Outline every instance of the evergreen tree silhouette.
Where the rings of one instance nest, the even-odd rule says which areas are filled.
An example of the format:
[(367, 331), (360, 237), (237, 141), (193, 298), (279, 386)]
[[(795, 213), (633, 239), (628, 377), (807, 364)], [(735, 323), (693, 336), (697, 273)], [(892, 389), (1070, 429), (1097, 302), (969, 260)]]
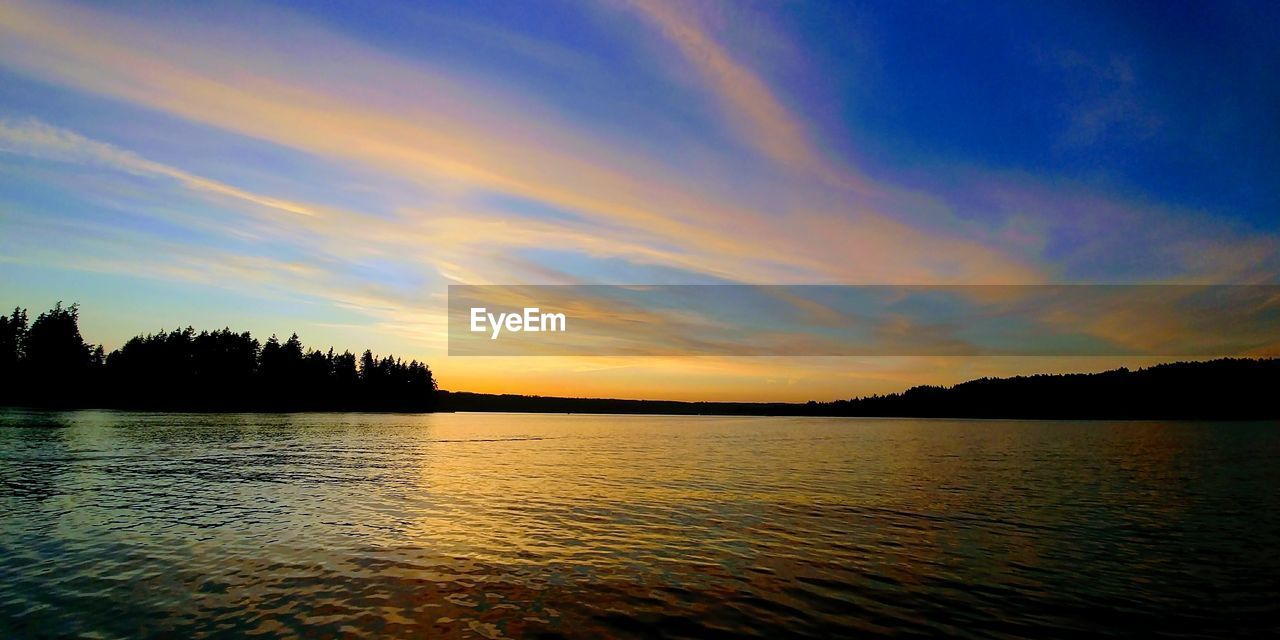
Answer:
[(11, 315), (0, 317), (0, 402), (12, 402), (19, 396), (17, 388), (20, 380), (19, 368), (24, 359), (24, 346), (28, 327), (27, 310), (15, 307)]
[(77, 404), (83, 399), (94, 358), (94, 349), (83, 340), (78, 327), (78, 305), (72, 304), (66, 308), (59, 301), (53, 309), (40, 314), (31, 324), (23, 340), (23, 362), (21, 373), (36, 404)]
[(358, 369), (355, 356), (347, 350), (339, 354), (306, 348), (295, 332), (282, 344), (275, 335), (262, 345), (247, 332), (237, 333), (228, 328), (198, 333), (191, 327), (136, 336), (111, 353), (85, 343), (78, 328), (78, 306), (63, 307), (60, 302), (28, 326), (26, 312), (20, 309), (0, 318), (0, 403), (69, 407), (91, 406), (173, 410), (380, 410), (422, 411), (434, 408), (437, 387), (428, 367), (415, 361), (407, 365), (392, 356), (379, 360), (366, 351), (367, 366)]

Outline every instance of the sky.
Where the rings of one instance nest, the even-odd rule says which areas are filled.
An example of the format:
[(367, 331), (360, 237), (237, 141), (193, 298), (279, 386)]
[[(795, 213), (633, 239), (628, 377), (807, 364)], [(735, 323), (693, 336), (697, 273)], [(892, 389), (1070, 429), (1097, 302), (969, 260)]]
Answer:
[(427, 360), (446, 389), (645, 398), (744, 400), (824, 400), (992, 375), (1102, 369), (1157, 361), (1133, 357), (448, 357), (446, 291), (449, 284), (1278, 284), (1280, 276), (1280, 6), (1273, 3), (729, 2), (626, 0), (515, 2), (314, 3), (0, 2), (0, 303), (39, 311), (59, 300), (80, 303), (85, 337), (110, 349), (139, 333), (188, 325), (300, 336), (309, 346), (364, 349)]

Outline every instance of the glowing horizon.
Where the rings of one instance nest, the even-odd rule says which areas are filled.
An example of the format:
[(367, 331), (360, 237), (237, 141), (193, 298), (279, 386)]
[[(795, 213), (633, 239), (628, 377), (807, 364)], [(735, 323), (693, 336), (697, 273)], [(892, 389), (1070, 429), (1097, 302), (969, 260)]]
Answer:
[(1277, 81), (1258, 71), (1278, 48), (1249, 12), (1215, 12), (1213, 26), (1231, 34), (1232, 46), (1195, 43), (1195, 16), (1165, 17), (1151, 25), (1121, 10), (971, 7), (924, 17), (913, 7), (786, 6), (644, 0), (529, 5), (470, 3), (388, 7), (373, 15), (357, 5), (148, 7), (2, 0), (0, 21), (0, 304), (41, 310), (59, 300), (82, 303), (85, 338), (112, 349), (134, 334), (181, 326), (249, 330), (260, 338), (297, 331), (308, 345), (388, 352), (429, 362), (445, 389), (529, 394), (711, 400), (825, 400), (993, 375), (1093, 370), (1155, 363), (1160, 358), (904, 358), (451, 358), (446, 355), (445, 291), (448, 284), (819, 284), (1280, 283), (1280, 187), (1267, 180), (1280, 140), (1265, 98)]

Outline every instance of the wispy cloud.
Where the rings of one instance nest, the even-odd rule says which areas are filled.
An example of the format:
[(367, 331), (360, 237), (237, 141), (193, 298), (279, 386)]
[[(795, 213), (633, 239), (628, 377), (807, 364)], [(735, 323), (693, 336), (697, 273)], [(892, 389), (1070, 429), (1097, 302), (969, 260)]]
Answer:
[[(9, 40), (15, 44), (10, 64), (50, 79), (332, 159), (361, 163), (432, 186), (442, 183), (521, 197), (570, 211), (588, 221), (641, 232), (706, 264), (706, 271), (715, 275), (736, 274), (742, 279), (811, 281), (944, 279), (969, 277), (1026, 280), (1034, 270), (1024, 261), (962, 237), (905, 224), (871, 208), (842, 202), (837, 194), (799, 191), (796, 208), (784, 215), (757, 209), (749, 202), (708, 196), (694, 181), (631, 154), (614, 151), (554, 118), (527, 119), (510, 112), (494, 113), (486, 110), (489, 89), (468, 88), (449, 78), (418, 69), (322, 32), (325, 54), (314, 52), (310, 40), (284, 56), (245, 34), (231, 48), (201, 49), (199, 35), (157, 30), (85, 9), (28, 10), (4, 9)], [(306, 85), (315, 55), (345, 61), (326, 78)], [(374, 91), (379, 100), (353, 100)], [(387, 86), (396, 86), (396, 96), (385, 95)], [(765, 257), (760, 246), (776, 248)]]
[[(6, 227), (79, 238), (86, 250), (78, 255), (54, 245), (21, 247), (17, 258), (139, 277), (162, 277), (246, 291), (289, 291), (368, 316), (371, 325), (417, 349), (444, 350), (442, 288), (448, 283), (610, 282), (621, 276), (595, 268), (601, 264), (660, 268), (684, 278), (753, 283), (1022, 283), (1056, 281), (1268, 281), (1278, 274), (1274, 236), (1233, 228), (1210, 215), (1021, 175), (968, 166), (941, 166), (948, 176), (969, 176), (961, 192), (926, 178), (907, 181), (859, 170), (857, 158), (833, 156), (800, 100), (777, 87), (692, 8), (659, 0), (627, 0), (624, 11), (607, 10), (617, 36), (661, 42), (665, 56), (636, 61), (664, 74), (693, 72), (732, 140), (699, 135), (698, 126), (612, 127), (579, 116), (522, 78), (453, 67), (404, 47), (380, 47), (289, 11), (264, 11), (271, 20), (189, 20), (177, 14), (54, 2), (31, 4), (0, 0), (0, 67), (17, 77), (127, 109), (142, 130), (154, 124), (274, 150), (368, 178), (358, 197), (331, 198), (338, 187), (311, 175), (291, 176), (305, 188), (284, 192), (271, 176), (303, 171), (285, 163), (209, 148), (208, 158), (237, 168), (229, 173), (153, 149), (55, 109), (36, 118), (22, 111), (0, 119), (0, 161), (17, 166), (34, 159), (76, 165), (83, 173), (38, 176), (21, 189), (61, 193), (96, 207), (152, 216), (190, 233), (186, 238), (74, 223), (4, 212)], [(549, 47), (501, 26), (484, 25), (474, 32), (537, 60), (587, 71), (604, 63), (568, 45)], [(662, 101), (592, 94), (592, 98), (680, 120)], [(701, 382), (717, 375), (757, 379), (767, 367), (727, 365)], [(119, 175), (142, 177), (165, 189), (124, 191)], [(679, 367), (648, 361), (654, 390)], [(792, 361), (796, 379), (829, 366)], [(469, 381), (482, 378), (481, 364), (450, 363), (472, 372)], [(1100, 113), (1096, 124), (1105, 130), (1114, 114)], [(378, 199), (376, 216), (360, 201)], [(36, 172), (35, 162), (11, 172)]]
[(851, 172), (839, 169), (813, 145), (812, 136), (799, 116), (791, 112), (780, 99), (753, 70), (738, 62), (717, 40), (696, 22), (692, 8), (661, 0), (629, 0), (630, 4), (655, 25), (678, 49), (687, 62), (699, 71), (723, 106), (726, 115), (746, 142), (788, 169), (816, 177), (833, 185), (864, 191), (869, 187), (864, 180)]
[(189, 188), (211, 194), (233, 198), (279, 211), (308, 216), (316, 215), (316, 211), (302, 204), (249, 192), (219, 181), (204, 178), (170, 166), (144, 159), (133, 153), (108, 144), (86, 138), (72, 131), (51, 126), (33, 118), (20, 122), (0, 121), (0, 151), (68, 162), (97, 164), (135, 174), (162, 177), (174, 180)]

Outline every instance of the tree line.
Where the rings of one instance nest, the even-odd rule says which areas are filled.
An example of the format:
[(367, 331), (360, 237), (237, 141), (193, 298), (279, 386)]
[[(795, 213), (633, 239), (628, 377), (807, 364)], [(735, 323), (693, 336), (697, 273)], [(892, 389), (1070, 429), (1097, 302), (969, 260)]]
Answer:
[(917, 386), (902, 392), (823, 402), (794, 403), (726, 402), (695, 402), (557, 397), (441, 392), (440, 405), (444, 411), (507, 411), (561, 413), (622, 413), (860, 417), (1017, 418), (1038, 419), (1208, 419), (1231, 420), (1280, 418), (1280, 402), (1275, 402), (1276, 389), (1280, 389), (1280, 359), (1235, 359), (1194, 362), (1176, 362), (1135, 370), (1124, 368), (1097, 373), (1055, 374), (978, 379), (951, 386)]
[(273, 336), (262, 344), (248, 333), (226, 329), (196, 332), (191, 327), (137, 336), (109, 354), (82, 339), (78, 325), (78, 307), (59, 304), (30, 321), (24, 308), (0, 317), (0, 404), (71, 408), (92, 407), (169, 410), (248, 411), (350, 410), (373, 411), (488, 411), (750, 415), (1117, 419), (1280, 419), (1280, 405), (1273, 397), (1280, 384), (1280, 359), (1229, 359), (1164, 364), (1137, 370), (1121, 369), (1091, 374), (1057, 374), (977, 379), (950, 387), (916, 386), (903, 392), (824, 402), (788, 403), (650, 401), (600, 398), (573, 398), (440, 392), (427, 364), (364, 352), (361, 356), (305, 348), (295, 333), (282, 342)]
[(980, 378), (949, 387), (917, 386), (903, 392), (824, 403), (810, 403), (814, 410), (827, 415), (1003, 418), (1104, 419), (1200, 419), (1243, 420), (1280, 418), (1280, 403), (1275, 401), (1276, 389), (1280, 389), (1280, 359), (1224, 358), (1208, 361), (1174, 362), (1133, 370), (1122, 368), (1096, 373), (1042, 374), (1004, 378)]
[(69, 408), (84, 407), (172, 410), (240, 411), (362, 410), (377, 411), (423, 411), (435, 409), (437, 385), (429, 366), (416, 360), (405, 361), (390, 355), (379, 358), (367, 349), (358, 357), (348, 351), (306, 349), (295, 332), (283, 342), (273, 335), (263, 344), (249, 333), (226, 329), (197, 332), (191, 327), (136, 336), (106, 355), (102, 346), (88, 344), (79, 332), (79, 306), (59, 304), (30, 321), (26, 309), (15, 308), (11, 315), (0, 316), (0, 404)]

